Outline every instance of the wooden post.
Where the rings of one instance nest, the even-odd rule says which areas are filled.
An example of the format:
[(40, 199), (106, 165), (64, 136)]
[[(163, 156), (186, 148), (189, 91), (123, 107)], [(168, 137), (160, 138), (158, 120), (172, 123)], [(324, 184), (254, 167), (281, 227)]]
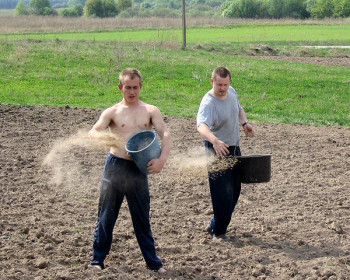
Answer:
[(183, 40), (182, 49), (185, 49), (186, 47), (186, 24), (185, 7), (185, 0), (182, 0), (182, 23), (183, 33), (182, 31), (183, 35)]

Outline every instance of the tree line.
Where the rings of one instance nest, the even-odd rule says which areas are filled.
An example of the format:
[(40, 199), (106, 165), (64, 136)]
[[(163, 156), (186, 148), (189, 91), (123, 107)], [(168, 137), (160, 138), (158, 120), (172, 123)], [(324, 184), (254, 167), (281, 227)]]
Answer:
[(272, 19), (291, 18), (300, 19), (315, 18), (319, 19), (326, 18), (342, 18), (350, 16), (350, 0), (233, 0), (224, 2), (221, 7), (221, 14), (223, 17), (234, 18), (274, 18)]
[[(304, 19), (313, 18), (317, 19), (328, 18), (343, 18), (350, 17), (350, 0), (232, 0), (228, 1), (220, 0), (186, 0), (186, 15), (196, 17), (217, 17), (236, 18), (275, 19), (287, 18)], [(18, 0), (0, 0), (0, 8), (11, 3), (16, 3), (16, 15), (58, 15), (66, 17), (78, 17), (82, 16), (95, 17), (182, 17), (182, 0), (73, 0)]]

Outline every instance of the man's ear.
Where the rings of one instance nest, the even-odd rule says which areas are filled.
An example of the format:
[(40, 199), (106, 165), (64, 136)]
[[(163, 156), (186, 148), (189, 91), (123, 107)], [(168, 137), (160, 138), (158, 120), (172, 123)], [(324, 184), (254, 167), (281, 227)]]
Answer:
[(213, 78), (210, 79), (211, 81), (212, 86), (214, 82), (214, 79)]
[(123, 89), (123, 85), (119, 83), (118, 86), (118, 87), (121, 91)]

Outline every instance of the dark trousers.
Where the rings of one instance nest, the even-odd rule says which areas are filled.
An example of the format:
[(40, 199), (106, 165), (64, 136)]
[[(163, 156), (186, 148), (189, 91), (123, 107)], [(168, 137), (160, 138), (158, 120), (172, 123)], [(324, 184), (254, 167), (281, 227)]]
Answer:
[[(217, 158), (211, 142), (205, 141), (206, 152), (209, 159), (208, 168), (208, 173), (210, 190), (214, 216), (211, 220), (210, 224), (215, 235), (221, 235), (227, 233), (227, 228), (231, 220), (232, 215), (239, 198), (241, 190), (241, 185), (240, 176), (238, 170), (234, 164), (232, 166), (233, 155), (241, 155), (239, 146), (229, 146), (229, 155), (222, 158)], [(218, 168), (210, 168), (215, 164), (219, 166), (228, 166), (224, 169)], [(221, 161), (222, 165), (217, 163)], [(212, 162), (213, 157), (214, 157), (214, 161)]]
[(108, 154), (103, 173), (100, 191), (100, 195), (98, 216), (98, 220), (95, 232), (93, 246), (93, 260), (90, 264), (98, 264), (104, 267), (104, 261), (111, 248), (114, 227), (118, 216), (121, 205), (125, 196), (128, 204), (136, 237), (143, 256), (148, 268), (152, 270), (158, 270), (162, 265), (161, 260), (157, 257), (155, 247), (154, 240), (151, 232), (149, 210), (150, 212), (150, 201), (149, 188), (147, 176), (139, 170), (134, 162), (117, 157), (112, 154)]

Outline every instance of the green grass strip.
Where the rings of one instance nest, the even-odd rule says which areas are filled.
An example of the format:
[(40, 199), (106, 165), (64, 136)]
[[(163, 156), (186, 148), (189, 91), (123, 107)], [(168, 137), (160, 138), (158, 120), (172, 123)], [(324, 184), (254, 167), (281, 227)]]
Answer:
[[(240, 25), (221, 28), (187, 28), (187, 43), (192, 44), (218, 43), (222, 42), (231, 43), (256, 43), (291, 42), (314, 42), (318, 44), (325, 42), (331, 42), (345, 44), (350, 44), (350, 25), (344, 24), (337, 24), (327, 25), (323, 24), (307, 25), (300, 25), (296, 24), (290, 25), (285, 24), (281, 25), (261, 24), (252, 24), (248, 25)], [(124, 30), (100, 32), (57, 33), (15, 34), (0, 35), (0, 39), (5, 39), (12, 40), (16, 39), (43, 40), (63, 40), (104, 41), (135, 42), (166, 42), (181, 43), (182, 39), (182, 29), (160, 29), (158, 30), (152, 29), (150, 30)]]
[(288, 123), (297, 123), (317, 125), (335, 125), (350, 126), (349, 110), (350, 106), (349, 67), (325, 66), (269, 60), (255, 58), (233, 57), (229, 55), (201, 50), (186, 50), (182, 51), (142, 45), (114, 43), (48, 41), (37, 42), (33, 41), (12, 41), (2, 40), (0, 44), (0, 99), (2, 104), (41, 105), (105, 108), (121, 100), (122, 96), (117, 86), (119, 72), (126, 67), (137, 67), (144, 74), (144, 85), (141, 96), (144, 101), (158, 106), (165, 115), (195, 118), (202, 96), (211, 88), (210, 77), (213, 68), (220, 66), (228, 66), (233, 72), (233, 84), (239, 95), (242, 104), (252, 120), (259, 122)]

